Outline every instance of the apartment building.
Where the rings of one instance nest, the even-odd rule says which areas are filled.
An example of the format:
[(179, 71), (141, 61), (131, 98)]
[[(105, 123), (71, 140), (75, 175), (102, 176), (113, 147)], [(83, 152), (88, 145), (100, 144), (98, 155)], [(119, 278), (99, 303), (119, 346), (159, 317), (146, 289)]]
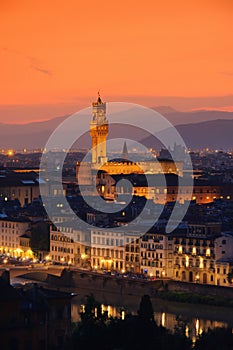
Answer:
[(173, 278), (173, 236), (162, 233), (149, 232), (142, 237), (140, 241), (141, 251), (141, 272), (146, 274), (151, 277), (153, 276), (157, 278), (162, 278), (166, 277)]
[(26, 218), (15, 218), (7, 217), (0, 220), (0, 253), (15, 257), (28, 258), (33, 258), (33, 253), (30, 248), (30, 235), (26, 233), (30, 230), (30, 220)]

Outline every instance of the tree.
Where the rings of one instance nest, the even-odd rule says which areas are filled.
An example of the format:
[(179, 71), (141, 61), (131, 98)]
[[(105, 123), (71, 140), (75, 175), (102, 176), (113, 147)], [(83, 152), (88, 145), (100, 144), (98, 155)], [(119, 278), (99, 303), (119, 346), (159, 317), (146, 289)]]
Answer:
[(228, 281), (230, 285), (231, 284), (233, 283), (233, 270), (232, 270), (228, 273), (227, 278)]
[(50, 238), (49, 227), (48, 223), (44, 222), (39, 222), (41, 223), (37, 223), (31, 227), (31, 247), (32, 251), (35, 253), (36, 257), (40, 251), (44, 251), (48, 252), (50, 249)]
[(154, 313), (151, 301), (149, 295), (144, 295), (141, 300), (138, 312), (139, 318), (140, 318), (146, 321), (154, 321)]

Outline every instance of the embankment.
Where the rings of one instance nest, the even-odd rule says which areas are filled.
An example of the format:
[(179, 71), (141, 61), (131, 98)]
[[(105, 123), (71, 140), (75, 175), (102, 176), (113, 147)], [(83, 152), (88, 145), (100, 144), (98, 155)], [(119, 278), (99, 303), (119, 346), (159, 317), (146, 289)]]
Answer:
[[(199, 284), (195, 283), (187, 283), (170, 280), (159, 280), (153, 281), (133, 279), (121, 278), (113, 276), (94, 273), (86, 271), (64, 269), (60, 276), (53, 275), (39, 272), (32, 272), (22, 276), (25, 278), (42, 282), (46, 282), (49, 286), (78, 293), (83, 290), (93, 292), (97, 291), (118, 294), (123, 296), (128, 295), (140, 296), (146, 294), (150, 295), (151, 297), (162, 296), (170, 295), (170, 300), (172, 300), (172, 295), (180, 294), (198, 295), (203, 298), (207, 296), (217, 300), (225, 299), (229, 301), (233, 300), (233, 288)], [(189, 302), (187, 297), (186, 300), (179, 300)], [(191, 302), (195, 302), (195, 298), (191, 301)]]

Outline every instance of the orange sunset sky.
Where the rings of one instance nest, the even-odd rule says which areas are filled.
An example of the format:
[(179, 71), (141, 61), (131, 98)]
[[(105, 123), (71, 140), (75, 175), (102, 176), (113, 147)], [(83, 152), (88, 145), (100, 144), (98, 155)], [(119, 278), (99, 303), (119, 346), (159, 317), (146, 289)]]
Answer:
[(182, 110), (198, 108), (220, 108), (232, 110), (233, 98), (233, 0), (146, 0), (142, 1), (134, 0), (88, 0), (82, 1), (72, 0), (62, 1), (0, 0), (0, 16), (1, 44), (0, 51), (1, 73), (0, 121), (7, 123), (41, 120), (74, 112), (80, 107), (87, 107), (96, 96), (99, 89), (105, 101), (128, 101), (153, 106), (164, 104)]

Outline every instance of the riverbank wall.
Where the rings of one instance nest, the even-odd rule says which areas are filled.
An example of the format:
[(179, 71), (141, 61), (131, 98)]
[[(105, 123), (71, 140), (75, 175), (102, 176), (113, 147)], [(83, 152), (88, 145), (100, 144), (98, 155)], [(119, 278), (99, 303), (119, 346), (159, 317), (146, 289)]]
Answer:
[(164, 292), (176, 292), (191, 293), (201, 295), (206, 295), (214, 297), (219, 297), (229, 299), (233, 299), (233, 288), (199, 284), (197, 283), (188, 283), (170, 280), (157, 280), (153, 281), (125, 278), (121, 278), (114, 276), (94, 273), (87, 271), (74, 270), (64, 269), (60, 276), (39, 272), (32, 272), (24, 275), (21, 277), (45, 283), (52, 287), (78, 293), (83, 290), (93, 292), (97, 291), (100, 292), (105, 292), (123, 295), (131, 295), (140, 296), (146, 294), (150, 295), (152, 298)]

